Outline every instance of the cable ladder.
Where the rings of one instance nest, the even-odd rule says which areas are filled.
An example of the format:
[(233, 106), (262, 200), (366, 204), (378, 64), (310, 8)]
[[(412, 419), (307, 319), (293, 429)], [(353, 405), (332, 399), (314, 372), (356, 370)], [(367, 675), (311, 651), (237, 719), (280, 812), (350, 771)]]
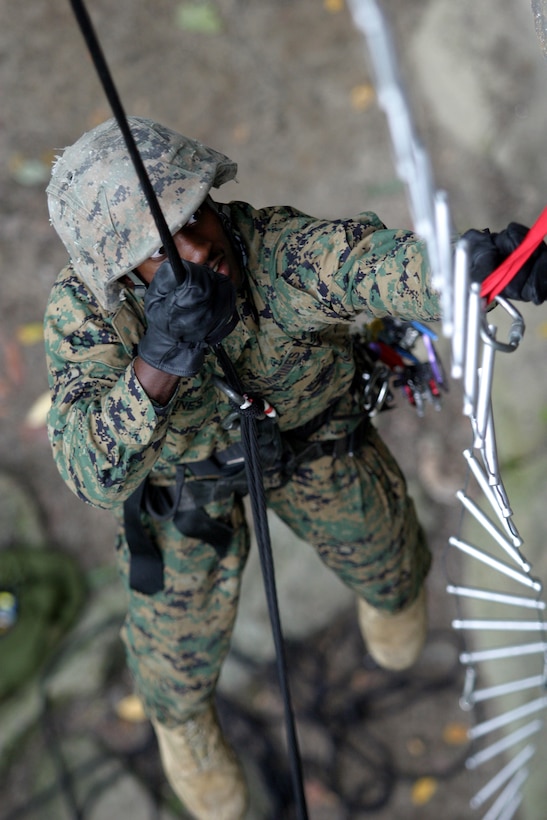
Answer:
[[(450, 538), (446, 554), (457, 553), (462, 572), (468, 565), (476, 571), (485, 570), (491, 579), (488, 587), (449, 582), (445, 590), (454, 600), (458, 616), (451, 622), (465, 646), (459, 657), (465, 671), (460, 707), (477, 718), (467, 733), (472, 747), (465, 765), (470, 772), (479, 771), (487, 762), (500, 768), (472, 797), (469, 806), (486, 820), (511, 820), (520, 806), (537, 738), (544, 725), (542, 714), (547, 705), (547, 644), (542, 582), (531, 574), (532, 568), (522, 551), (523, 541), (515, 525), (509, 499), (501, 477), (496, 440), (492, 388), (496, 354), (509, 354), (517, 350), (526, 328), (521, 314), (508, 300), (496, 296), (496, 311), (487, 310), (478, 284), (470, 282), (466, 245), (461, 239), (453, 248), (449, 208), (446, 193), (435, 190), (429, 159), (416, 135), (400, 76), (389, 28), (376, 0), (348, 0), (355, 26), (363, 35), (376, 78), (377, 97), (388, 121), (397, 173), (406, 186), (415, 230), (425, 240), (433, 275), (433, 286), (441, 292), (442, 332), (451, 342), (451, 378), (461, 380), (463, 391), (463, 414), (470, 421), (472, 444), (462, 453), (468, 468), (465, 486), (455, 494), (461, 506), (460, 532)], [(489, 684), (489, 670), (505, 667), (517, 676), (499, 683)], [(489, 317), (510, 325), (505, 339)], [(535, 674), (523, 674), (522, 668), (535, 662)], [(518, 704), (503, 708), (508, 699)]]

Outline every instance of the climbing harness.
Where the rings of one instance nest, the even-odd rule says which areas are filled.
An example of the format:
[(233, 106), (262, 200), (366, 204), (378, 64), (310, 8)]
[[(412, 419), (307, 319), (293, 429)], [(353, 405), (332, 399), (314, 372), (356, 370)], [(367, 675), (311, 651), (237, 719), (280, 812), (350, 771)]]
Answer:
[[(530, 738), (541, 730), (543, 722), (537, 715), (547, 707), (547, 641), (541, 581), (531, 575), (531, 567), (521, 550), (523, 541), (514, 523), (509, 500), (500, 472), (495, 432), (492, 387), (496, 353), (510, 354), (518, 348), (524, 333), (524, 321), (518, 310), (499, 294), (547, 234), (547, 209), (543, 212), (519, 248), (481, 285), (470, 282), (465, 241), (458, 241), (453, 252), (450, 240), (450, 221), (446, 194), (434, 190), (429, 162), (415, 132), (403, 89), (388, 26), (375, 0), (349, 0), (355, 24), (362, 33), (376, 73), (379, 104), (384, 108), (389, 125), (398, 173), (407, 186), (416, 232), (425, 238), (434, 275), (434, 286), (442, 293), (443, 333), (451, 339), (451, 376), (463, 382), (463, 415), (469, 418), (473, 443), (463, 454), (468, 466), (466, 486), (455, 494), (462, 507), (460, 533), (449, 538), (449, 547), (461, 556), (467, 556), (492, 571), (498, 585), (486, 588), (451, 582), (446, 586), (460, 613), (475, 604), (481, 607), (474, 618), (461, 613), (451, 624), (464, 640), (467, 632), (474, 636), (473, 647), (462, 652), (459, 660), (466, 670), (461, 706), (465, 711), (500, 698), (516, 698), (518, 702), (494, 717), (481, 718), (468, 730), (473, 749), (465, 764), (471, 772), (502, 757), (501, 769), (472, 796), (470, 805), (473, 810), (485, 810), (484, 820), (511, 820), (522, 801), (522, 789), (529, 774), (528, 765), (536, 750)], [(495, 685), (480, 685), (484, 677), (488, 682), (487, 665), (502, 660), (510, 678)], [(537, 641), (504, 645), (494, 638), (516, 632), (537, 634)], [(536, 674), (523, 677), (521, 668), (528, 657), (538, 659)], [(491, 320), (494, 314), (510, 323), (505, 338)], [(514, 610), (532, 612), (529, 619), (514, 619)], [(474, 527), (472, 540), (461, 534), (466, 523)], [(483, 612), (498, 612), (501, 606), (502, 617), (485, 617)], [(487, 550), (475, 542), (482, 536), (489, 542)], [(477, 493), (482, 494), (489, 513), (476, 500)], [(519, 664), (516, 672), (509, 666), (513, 658)], [(487, 303), (496, 304), (496, 311), (487, 312)], [(540, 15), (539, 2), (535, 2), (536, 22)], [(484, 642), (476, 648), (478, 635)]]
[[(214, 375), (213, 382), (228, 398), (233, 408), (221, 424), (226, 430), (241, 424), (241, 411), (252, 408), (257, 422), (257, 443), (264, 486), (279, 488), (289, 481), (299, 465), (325, 456), (338, 457), (357, 452), (364, 441), (372, 418), (395, 405), (395, 393), (399, 390), (421, 417), (428, 402), (440, 410), (441, 393), (448, 388), (443, 366), (435, 346), (436, 334), (424, 325), (387, 317), (370, 324), (352, 334), (352, 345), (356, 368), (353, 391), (359, 412), (355, 417), (353, 428), (347, 435), (333, 439), (317, 440), (310, 437), (336, 415), (336, 403), (300, 427), (281, 432), (274, 408), (265, 400), (237, 392), (223, 379)], [(175, 525), (184, 535), (205, 541), (223, 555), (231, 540), (233, 528), (229, 522), (211, 518), (205, 509), (210, 503), (225, 501), (234, 495), (241, 498), (249, 494), (249, 481), (242, 441), (238, 441), (202, 460), (178, 465), (175, 485), (157, 486), (146, 479), (124, 504), (125, 530), (130, 553), (130, 586), (140, 592), (152, 594), (163, 587), (163, 567), (161, 554), (148, 537), (142, 518), (143, 512), (158, 520), (172, 519)], [(420, 359), (416, 348), (421, 340), (426, 358)]]
[[(184, 535), (204, 541), (214, 547), (222, 558), (235, 532), (231, 522), (212, 518), (205, 509), (210, 503), (225, 501), (234, 496), (242, 498), (249, 494), (249, 480), (242, 441), (237, 441), (221, 451), (216, 451), (205, 460), (178, 465), (174, 485), (160, 486), (152, 484), (147, 477), (124, 504), (124, 518), (126, 537), (130, 553), (130, 587), (145, 594), (153, 594), (163, 588), (163, 562), (162, 555), (147, 534), (143, 519), (143, 512), (158, 520), (172, 519), (178, 530)], [(234, 408), (225, 421), (231, 427), (240, 423), (240, 411), (236, 408), (255, 406), (257, 413), (257, 444), (260, 457), (260, 469), (264, 486), (279, 488), (290, 480), (296, 468), (304, 462), (311, 462), (323, 456), (340, 457), (345, 454), (357, 452), (363, 443), (370, 423), (369, 415), (362, 413), (356, 417), (355, 427), (346, 435), (335, 439), (310, 440), (309, 436), (315, 432), (333, 416), (336, 405), (312, 419), (304, 426), (282, 433), (278, 426), (274, 410), (267, 402), (240, 395), (216, 376), (214, 381), (230, 398)]]

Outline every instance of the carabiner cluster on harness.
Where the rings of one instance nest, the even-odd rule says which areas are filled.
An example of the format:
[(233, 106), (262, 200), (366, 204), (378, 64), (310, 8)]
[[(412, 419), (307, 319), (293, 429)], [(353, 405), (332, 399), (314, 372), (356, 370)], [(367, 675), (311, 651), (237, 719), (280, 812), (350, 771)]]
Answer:
[[(390, 316), (367, 325), (354, 341), (357, 348), (364, 347), (363, 356), (368, 359), (370, 365), (362, 367), (362, 386), (365, 408), (372, 417), (381, 410), (390, 409), (394, 403), (394, 390), (399, 390), (417, 412), (419, 416), (423, 416), (427, 403), (431, 404), (436, 410), (440, 410), (442, 391), (448, 391), (448, 386), (443, 365), (435, 344), (437, 336), (433, 330), (416, 321), (406, 322)], [(421, 359), (418, 355), (418, 345), (422, 347)]]

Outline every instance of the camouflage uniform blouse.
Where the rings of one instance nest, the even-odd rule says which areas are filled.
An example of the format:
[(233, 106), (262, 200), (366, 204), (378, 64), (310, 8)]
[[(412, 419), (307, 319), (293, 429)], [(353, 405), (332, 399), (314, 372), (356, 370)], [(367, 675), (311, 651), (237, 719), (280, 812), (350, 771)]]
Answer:
[[(276, 409), (281, 430), (289, 430), (305, 423), (337, 401), (334, 417), (315, 434), (316, 438), (340, 437), (355, 425), (356, 404), (350, 391), (354, 370), (348, 328), (359, 313), (368, 318), (392, 315), (406, 319), (431, 320), (439, 317), (439, 296), (432, 291), (422, 243), (410, 232), (386, 229), (375, 214), (367, 212), (354, 219), (330, 221), (313, 218), (287, 206), (256, 210), (240, 201), (229, 205), (233, 228), (246, 253), (246, 281), (238, 295), (239, 325), (222, 343), (248, 392), (264, 396)], [(240, 438), (237, 430), (223, 430), (222, 421), (232, 410), (226, 396), (212, 382), (213, 374), (223, 376), (213, 352), (208, 354), (199, 375), (182, 379), (166, 408), (156, 408), (137, 380), (132, 365), (145, 325), (143, 300), (129, 289), (115, 314), (105, 313), (70, 265), (61, 272), (52, 290), (45, 317), (46, 350), (52, 401), (48, 429), (55, 460), (64, 480), (79, 497), (98, 507), (111, 508), (121, 505), (150, 471), (153, 482), (164, 484), (174, 481), (176, 464), (203, 459)]]

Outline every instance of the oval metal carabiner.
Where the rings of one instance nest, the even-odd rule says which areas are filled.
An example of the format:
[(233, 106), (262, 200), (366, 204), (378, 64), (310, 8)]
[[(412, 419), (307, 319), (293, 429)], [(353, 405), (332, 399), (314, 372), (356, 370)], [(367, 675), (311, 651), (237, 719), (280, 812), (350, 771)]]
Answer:
[(510, 353), (515, 351), (518, 347), (524, 335), (525, 329), (525, 322), (520, 312), (515, 308), (513, 304), (499, 295), (495, 297), (495, 302), (500, 305), (513, 320), (510, 327), (507, 342), (500, 341), (493, 335), (495, 328), (486, 321), (486, 314), (483, 315), (480, 331), (481, 337), (484, 343), (489, 345), (501, 352)]

